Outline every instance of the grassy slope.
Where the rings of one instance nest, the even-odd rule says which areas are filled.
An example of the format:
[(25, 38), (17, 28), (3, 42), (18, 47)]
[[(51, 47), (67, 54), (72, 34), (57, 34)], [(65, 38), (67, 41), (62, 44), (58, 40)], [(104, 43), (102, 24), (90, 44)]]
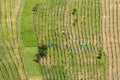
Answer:
[[(1, 34), (2, 29), (1, 28), (1, 15), (2, 17), (1, 12), (1, 3), (0, 6), (0, 32)], [(0, 70), (0, 80), (3, 80), (1, 69)], [(2, 35), (0, 34), (0, 44), (2, 43), (1, 38), (2, 40)], [(0, 45), (0, 54), (1, 52), (2, 54), (2, 50)], [(1, 59), (1, 54), (0, 57)], [(0, 63), (1, 65), (1, 61)], [(1, 66), (0, 65), (0, 67), (1, 67)]]
[(24, 3), (22, 12), (21, 17), (21, 36), (23, 45), (22, 49), (23, 51), (23, 55), (22, 53), (25, 63), (25, 67), (27, 68), (25, 68), (27, 72), (28, 76), (40, 76), (41, 74), (40, 69), (38, 64), (37, 64), (33, 61), (34, 57), (34, 56), (37, 52), (36, 43), (37, 45), (36, 41), (37, 43), (35, 36), (34, 28), (33, 19), (33, 14), (32, 9), (35, 5), (35, 4), (39, 3), (39, 0), (25, 0)]
[(32, 9), (35, 5), (36, 4), (40, 1), (38, 0), (25, 0), (24, 2), (24, 6), (23, 11), (21, 17), (22, 15), (21, 20), (21, 33), (23, 45), (26, 47), (35, 47), (36, 45), (36, 41), (34, 29), (33, 18), (33, 14)]

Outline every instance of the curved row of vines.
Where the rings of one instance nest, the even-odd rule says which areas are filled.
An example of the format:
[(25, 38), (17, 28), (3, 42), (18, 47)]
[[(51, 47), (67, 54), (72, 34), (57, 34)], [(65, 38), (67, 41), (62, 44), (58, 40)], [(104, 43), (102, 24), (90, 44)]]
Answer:
[(19, 32), (18, 19), (19, 15), (22, 2), (22, 0), (0, 0), (0, 80), (26, 80), (26, 74), (24, 68), (23, 60), (21, 56), (20, 42), (19, 37)]
[[(38, 58), (38, 62), (40, 66), (43, 75), (43, 79), (46, 80), (106, 80), (107, 78), (107, 65), (106, 65), (108, 58), (104, 51), (102, 49), (101, 33), (100, 18), (100, 0), (60, 0), (52, 1), (54, 0), (50, 0), (48, 1), (44, 1), (38, 4), (33, 8), (36, 37), (38, 42), (38, 49), (39, 54)], [(46, 54), (45, 52), (41, 54), (41, 50), (40, 52), (42, 46), (46, 46)]]

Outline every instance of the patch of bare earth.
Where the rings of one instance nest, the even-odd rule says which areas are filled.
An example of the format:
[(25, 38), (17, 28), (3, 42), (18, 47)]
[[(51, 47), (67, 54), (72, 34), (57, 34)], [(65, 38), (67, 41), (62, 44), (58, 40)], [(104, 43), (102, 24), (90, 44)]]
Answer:
[(120, 52), (120, 28), (119, 24), (120, 26), (119, 20), (120, 16), (119, 15), (120, 11), (119, 13), (120, 9), (119, 2), (120, 0), (101, 0), (101, 17), (102, 15), (101, 20), (102, 35), (102, 39), (103, 49), (104, 51), (108, 57), (108, 61), (106, 65), (108, 65), (106, 69), (108, 73), (107, 74), (107, 79), (110, 80), (119, 80), (120, 78), (120, 68), (119, 70), (120, 64), (120, 58), (119, 60)]
[(28, 80), (43, 80), (41, 77), (37, 76), (30, 76)]

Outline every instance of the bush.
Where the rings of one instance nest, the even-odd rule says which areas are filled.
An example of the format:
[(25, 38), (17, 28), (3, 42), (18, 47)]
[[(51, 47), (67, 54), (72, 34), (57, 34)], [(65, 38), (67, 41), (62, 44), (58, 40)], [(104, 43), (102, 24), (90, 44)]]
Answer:
[(100, 50), (99, 49), (97, 58), (100, 59), (102, 58), (103, 54), (104, 54), (102, 50)]
[(47, 54), (47, 45), (41, 45), (43, 46), (38, 46), (38, 53), (40, 56), (41, 57), (45, 57)]
[(41, 58), (47, 56), (47, 46), (45, 45), (41, 45), (43, 46), (38, 46), (38, 52), (35, 56), (34, 61), (36, 61), (38, 63), (40, 59)]
[(35, 7), (34, 6), (32, 11), (37, 11), (40, 5), (41, 4), (36, 4)]
[(73, 16), (77, 11), (77, 9), (73, 9), (72, 12)]
[(77, 24), (78, 20), (77, 18), (75, 19), (74, 20), (73, 26), (75, 26)]

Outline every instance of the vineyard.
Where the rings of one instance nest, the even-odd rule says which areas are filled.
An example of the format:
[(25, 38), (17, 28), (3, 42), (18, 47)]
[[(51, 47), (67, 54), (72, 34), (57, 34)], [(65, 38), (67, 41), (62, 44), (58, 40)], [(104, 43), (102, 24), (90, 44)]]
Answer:
[(0, 36), (0, 80), (24, 80), (26, 79), (26, 75), (23, 62), (21, 55), (20, 47), (19, 34), (19, 26), (17, 22), (18, 20), (19, 10), (21, 6), (21, 0), (17, 1), (19, 0), (0, 0), (0, 22), (1, 20), (0, 29), (0, 33), (1, 31)]
[(119, 19), (120, 9), (120, 0), (0, 0), (0, 80), (120, 80), (120, 40), (120, 23)]

